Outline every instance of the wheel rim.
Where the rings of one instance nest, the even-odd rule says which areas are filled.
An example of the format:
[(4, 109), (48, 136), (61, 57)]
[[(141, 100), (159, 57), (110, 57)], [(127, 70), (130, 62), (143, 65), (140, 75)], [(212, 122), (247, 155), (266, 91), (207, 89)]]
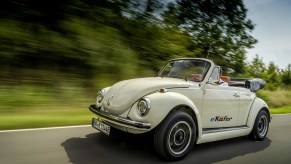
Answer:
[(258, 134), (262, 137), (266, 135), (268, 127), (268, 120), (266, 116), (262, 116), (259, 121), (258, 124)]
[(191, 127), (187, 122), (183, 121), (179, 121), (174, 125), (170, 131), (168, 139), (168, 146), (171, 152), (174, 154), (178, 155), (184, 153), (185, 151), (189, 146), (191, 141), (192, 135), (192, 131)]

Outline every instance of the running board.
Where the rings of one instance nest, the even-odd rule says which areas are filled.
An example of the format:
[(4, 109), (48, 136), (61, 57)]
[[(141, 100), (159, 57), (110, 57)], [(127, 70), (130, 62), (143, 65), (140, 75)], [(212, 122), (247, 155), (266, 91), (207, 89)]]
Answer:
[(218, 128), (204, 128), (202, 134), (216, 133), (228, 131), (239, 130), (243, 129), (247, 129), (250, 127), (246, 126), (237, 126), (235, 127)]
[(249, 134), (251, 131), (253, 129), (247, 126), (236, 126), (238, 127), (220, 128), (211, 128), (203, 129), (201, 136), (197, 138), (197, 139), (196, 143), (198, 144), (215, 141), (221, 140), (238, 137), (245, 136)]

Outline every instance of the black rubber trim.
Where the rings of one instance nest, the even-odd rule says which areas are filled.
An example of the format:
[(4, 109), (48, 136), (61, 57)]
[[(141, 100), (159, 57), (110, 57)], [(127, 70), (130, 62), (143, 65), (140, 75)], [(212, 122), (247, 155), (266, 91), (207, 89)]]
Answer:
[(132, 127), (143, 129), (150, 129), (151, 127), (151, 123), (147, 123), (136, 121), (131, 120), (126, 118), (115, 116), (111, 114), (101, 111), (100, 108), (97, 108), (96, 105), (90, 105), (89, 110), (95, 114), (102, 119), (102, 118), (111, 123), (115, 123), (122, 126), (129, 127), (129, 128)]

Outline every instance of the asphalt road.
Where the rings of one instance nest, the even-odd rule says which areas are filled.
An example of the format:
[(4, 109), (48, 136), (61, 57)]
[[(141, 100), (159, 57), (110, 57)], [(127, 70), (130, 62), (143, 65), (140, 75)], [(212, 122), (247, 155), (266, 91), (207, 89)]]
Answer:
[[(73, 163), (77, 164), (96, 163), (100, 164), (105, 163), (137, 164), (142, 163), (167, 163), (155, 155), (150, 141), (146, 139), (149, 136), (136, 136), (132, 135), (128, 136), (121, 135), (120, 137), (108, 137), (98, 132), (90, 126), (82, 127), (54, 129), (12, 132), (0, 132), (0, 164), (42, 164), (47, 163), (52, 164)], [(196, 163), (200, 164), (207, 163), (233, 163), (237, 164), (242, 163), (254, 164), (265, 163), (274, 163), (278, 164), (285, 163), (291, 163), (291, 115), (273, 115), (269, 133), (267, 138), (261, 142), (250, 141), (247, 137), (243, 137), (198, 145), (195, 146), (190, 154), (183, 160), (175, 163)]]

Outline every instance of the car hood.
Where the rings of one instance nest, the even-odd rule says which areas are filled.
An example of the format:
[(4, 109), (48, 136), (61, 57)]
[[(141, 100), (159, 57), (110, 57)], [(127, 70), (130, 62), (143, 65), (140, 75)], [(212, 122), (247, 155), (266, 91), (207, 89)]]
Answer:
[(158, 90), (162, 88), (185, 88), (190, 87), (192, 83), (186, 81), (182, 79), (170, 78), (152, 77), (154, 78), (141, 78), (122, 81), (115, 84), (110, 88), (104, 98), (103, 105), (104, 108), (109, 112), (116, 115), (119, 115), (123, 113), (129, 108), (138, 100), (144, 96)]

